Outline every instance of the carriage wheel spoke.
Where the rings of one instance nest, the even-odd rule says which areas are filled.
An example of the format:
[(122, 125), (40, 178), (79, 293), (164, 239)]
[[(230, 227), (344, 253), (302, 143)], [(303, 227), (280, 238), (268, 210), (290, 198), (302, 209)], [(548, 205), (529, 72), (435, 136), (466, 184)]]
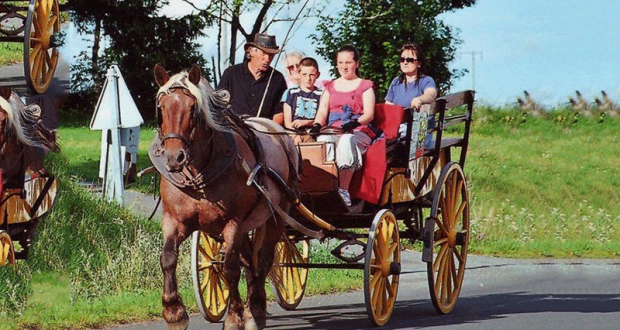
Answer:
[(394, 254), (394, 253), (398, 247), (398, 242), (393, 242), (390, 246), (387, 254), (388, 258), (392, 257)]
[(217, 281), (216, 289), (218, 301), (218, 306), (221, 308), (218, 308), (218, 312), (225, 303), (225, 299), (224, 290), (222, 287), (223, 283), (221, 281)]
[(389, 278), (386, 278), (386, 282), (387, 282), (386, 288), (390, 298), (394, 297), (396, 294), (395, 288), (394, 287), (393, 283), (394, 282), (390, 283)]
[(199, 272), (205, 271), (205, 270), (213, 267), (213, 263), (209, 261), (205, 261), (207, 262), (202, 263), (202, 261), (198, 269)]
[(451, 273), (454, 284), (454, 288), (456, 291), (457, 284), (458, 278), (457, 280), (458, 275), (454, 258), (451, 258)]
[[(373, 306), (375, 306), (379, 309), (381, 307), (378, 303), (379, 299), (383, 299), (381, 297), (383, 293), (383, 292), (382, 288), (384, 283), (383, 279), (385, 279), (382, 277), (378, 277), (380, 278), (375, 287), (375, 289), (373, 293), (372, 302)], [(380, 313), (379, 310), (378, 313)]]
[(288, 281), (289, 285), (287, 286), (288, 288), (288, 293), (289, 301), (290, 303), (290, 299), (294, 299), (294, 280), (292, 270), (290, 267), (287, 267), (287, 273)]
[(47, 51), (43, 53), (45, 54), (45, 60), (48, 66), (48, 68), (52, 68), (50, 67), (53, 65), (51, 56), (50, 55)]
[(449, 303), (449, 296), (452, 290), (452, 283), (451, 272), (452, 264), (450, 261), (453, 259), (449, 255), (446, 259), (446, 270), (444, 274), (444, 289), (442, 294), (443, 296), (445, 292), (445, 298), (447, 303)]
[(465, 208), (466, 204), (467, 206), (467, 201), (465, 200), (463, 200), (460, 205), (457, 211), (454, 215), (454, 219), (459, 219), (459, 217), (463, 212)]
[(292, 267), (293, 275), (293, 276), (295, 280), (296, 288), (297, 286), (298, 290), (302, 288), (301, 277), (300, 279), (300, 274), (297, 267)]
[(438, 221), (440, 219), (441, 227), (445, 229), (445, 233), (447, 233), (449, 228), (450, 228), (450, 217), (452, 213), (450, 205), (448, 200), (446, 199), (441, 199), (440, 202), (441, 211), (437, 214)]
[(35, 28), (35, 34), (36, 32), (37, 36), (40, 36), (42, 31), (43, 31), (43, 27), (42, 27), (37, 15), (33, 17), (33, 21)]
[(450, 206), (454, 206), (456, 199), (456, 190), (458, 182), (457, 173), (456, 171), (455, 171), (451, 173), (449, 182), (450, 184)]
[(444, 245), (446, 248), (439, 263), (439, 268), (436, 285), (436, 289), (438, 292), (440, 288), (445, 288), (445, 285), (444, 280), (447, 269), (446, 262), (447, 260), (446, 255), (449, 251), (448, 252), (449, 249), (447, 245)]
[(435, 219), (434, 217), (434, 221), (437, 225), (439, 229), (443, 232), (443, 236), (448, 236), (448, 231), (444, 224), (440, 219), (436, 217)]
[[(453, 202), (456, 203), (460, 198), (462, 193), (463, 183), (464, 185), (464, 180), (460, 180), (460, 177), (458, 177), (457, 186), (455, 192), (455, 198)], [(456, 173), (455, 171), (455, 175), (456, 177)]]
[(40, 43), (37, 43), (33, 48), (31, 52), (30, 53), (30, 60), (29, 58), (30, 66), (32, 66), (35, 62), (36, 58), (41, 51), (42, 49), (42, 47)]
[(445, 238), (441, 238), (441, 239), (434, 242), (434, 246), (442, 245), (446, 243), (447, 243), (448, 239), (447, 237), (443, 237)]
[(464, 262), (462, 257), (458, 250), (458, 249), (455, 248), (453, 251), (454, 254), (458, 260), (461, 265)]
[(374, 272), (371, 272), (372, 276), (371, 280), (370, 281), (370, 288), (375, 288), (378, 281), (381, 277), (379, 268), (380, 267), (376, 266)]
[(210, 272), (205, 274), (203, 281), (200, 288), (201, 295), (204, 295), (205, 291), (210, 287), (210, 282), (211, 278), (210, 276)]
[(445, 244), (441, 246), (440, 250), (437, 254), (437, 256), (433, 264), (433, 272), (437, 272), (437, 270), (443, 257), (447, 250), (448, 246), (449, 245)]
[(382, 311), (381, 315), (383, 315), (388, 307), (388, 296), (386, 290), (388, 286), (387, 279), (386, 277), (385, 282), (386, 282), (384, 287), (382, 288), (382, 292), (381, 299)]
[[(377, 265), (382, 263), (383, 257), (381, 252), (379, 248), (379, 244), (373, 244), (373, 249), (375, 256), (375, 262), (371, 263)], [(376, 243), (378, 243), (377, 241)]]
[(33, 80), (37, 81), (40, 75), (42, 68), (42, 59), (41, 61), (42, 53), (41, 48), (39, 48), (39, 50), (36, 55), (34, 59), (34, 67), (32, 72), (31, 73)]
[(41, 83), (44, 83), (47, 75), (47, 67), (48, 67), (46, 62), (45, 55), (48, 53), (45, 51), (43, 51), (41, 55), (41, 74), (40, 79), (41, 77)]
[(203, 258), (208, 259), (213, 259), (212, 256), (209, 255), (203, 246), (204, 245), (198, 244), (197, 246), (199, 251), (203, 257)]
[(59, 17), (57, 16), (55, 16), (55, 15), (51, 17), (47, 24), (48, 24), (47, 26), (53, 33), (54, 25)]

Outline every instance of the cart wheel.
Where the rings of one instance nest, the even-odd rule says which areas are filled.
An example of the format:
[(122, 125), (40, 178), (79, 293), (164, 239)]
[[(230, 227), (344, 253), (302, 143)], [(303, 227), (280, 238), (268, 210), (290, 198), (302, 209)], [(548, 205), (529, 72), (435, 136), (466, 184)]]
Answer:
[(217, 241), (207, 234), (201, 231), (194, 231), (192, 238), (192, 273), (195, 297), (200, 311), (203, 317), (210, 322), (217, 322), (222, 319), (226, 311), (229, 300), (229, 288), (223, 273), (224, 271), (223, 266), (224, 256), (221, 252), (225, 243)]
[(436, 310), (442, 314), (450, 313), (455, 305), (461, 290), (465, 270), (469, 235), (469, 206), (468, 193), (463, 172), (459, 164), (455, 163), (449, 163), (444, 167), (435, 189), (431, 213), (426, 227), (429, 231), (426, 236), (431, 241), (432, 247), (431, 259), (427, 263), (427, 270), (429, 287), (431, 299)]
[(291, 264), (309, 263), (309, 240), (303, 240), (295, 245), (287, 236), (283, 236), (282, 240), (277, 244), (274, 259), (274, 266), (269, 275), (271, 281), (272, 289), (275, 293), (277, 303), (285, 310), (294, 310), (300, 303), (304, 295), (308, 276), (308, 269), (299, 267), (289, 266), (281, 266), (282, 263)]
[(30, 2), (24, 35), (24, 73), (27, 85), (32, 92), (39, 94), (45, 93), (51, 83), (58, 63), (59, 53), (54, 43), (53, 36), (60, 31), (60, 13), (58, 0), (30, 0)]
[(364, 285), (365, 305), (370, 321), (377, 326), (383, 326), (388, 322), (393, 310), (398, 290), (401, 257), (400, 259), (400, 245), (398, 225), (394, 216), (389, 210), (385, 209), (377, 213), (370, 229), (366, 250), (364, 273)]
[(6, 231), (0, 231), (0, 266), (9, 265), (13, 265), (15, 262), (15, 254), (13, 245), (12, 241), (10, 237)]

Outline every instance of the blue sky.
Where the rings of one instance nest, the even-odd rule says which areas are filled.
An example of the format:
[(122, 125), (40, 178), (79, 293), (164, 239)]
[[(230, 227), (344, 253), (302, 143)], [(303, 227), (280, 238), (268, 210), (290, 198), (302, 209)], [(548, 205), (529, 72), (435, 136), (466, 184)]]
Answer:
[[(544, 1), (524, 0), (517, 1), (501, 0), (478, 0), (476, 6), (446, 14), (441, 17), (447, 24), (460, 29), (460, 37), (463, 41), (459, 49), (463, 52), (482, 52), (482, 61), (477, 54), (476, 63), (476, 82), (477, 98), (491, 104), (501, 104), (513, 102), (526, 90), (538, 101), (546, 106), (552, 106), (569, 101), (568, 96), (574, 96), (576, 90), (581, 91), (587, 101), (592, 101), (604, 89), (615, 102), (620, 101), (620, 29), (620, 0), (548, 0)], [(463, 55), (451, 65), (455, 68), (471, 68), (471, 55)], [(467, 75), (454, 84), (454, 90), (471, 88), (471, 76)]]
[[(478, 0), (476, 6), (444, 14), (440, 17), (445, 23), (459, 30), (459, 36), (463, 41), (457, 52), (462, 52), (450, 67), (471, 70), (472, 58), (468, 52), (483, 53), (476, 55), (475, 86), (478, 100), (493, 105), (512, 104), (526, 89), (535, 100), (547, 107), (565, 103), (578, 89), (589, 102), (604, 89), (615, 102), (620, 103), (620, 37), (618, 20), (620, 16), (620, 0), (519, 0)], [(329, 66), (315, 54), (308, 36), (314, 32), (315, 20), (310, 19), (293, 29), (293, 38), (287, 49), (299, 49), (320, 60), (322, 78), (327, 78)], [(173, 0), (171, 6), (164, 10), (171, 16), (183, 14), (192, 9), (178, 0)], [(291, 23), (279, 23), (270, 28), (269, 33), (276, 35), (280, 44)], [(453, 83), (453, 91), (472, 88), (471, 72)], [(210, 56), (214, 51), (214, 38), (206, 38), (202, 41), (204, 54)], [(331, 0), (329, 12), (333, 12), (343, 0)], [(299, 4), (288, 9), (287, 16), (294, 16), (300, 8)], [(242, 17), (242, 22), (248, 22), (254, 19), (254, 13), (249, 13)], [(75, 46), (80, 38), (70, 34), (69, 44)], [(310, 5), (323, 2), (319, 0), (310, 0)], [(208, 1), (193, 1), (199, 5)], [(77, 52), (78, 47), (72, 47), (71, 51)], [(277, 68), (282, 69), (279, 62)]]

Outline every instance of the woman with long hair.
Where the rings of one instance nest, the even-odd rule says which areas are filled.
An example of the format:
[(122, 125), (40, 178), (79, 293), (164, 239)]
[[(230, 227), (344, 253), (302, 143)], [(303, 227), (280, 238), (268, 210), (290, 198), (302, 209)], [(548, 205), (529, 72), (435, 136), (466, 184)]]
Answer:
[[(341, 199), (346, 206), (351, 206), (351, 200), (349, 192), (349, 187), (354, 171), (362, 167), (362, 156), (379, 132), (370, 124), (374, 118), (374, 109), (375, 103), (374, 86), (372, 81), (363, 79), (359, 75), (359, 69), (360, 55), (358, 50), (350, 45), (345, 45), (337, 51), (337, 67), (340, 77), (330, 82), (325, 84), (325, 89), (322, 95), (311, 133), (318, 135), (322, 126), (328, 126), (342, 129), (342, 135), (322, 135), (318, 137), (317, 141), (329, 142), (327, 159), (335, 159), (339, 172), (339, 187), (338, 192)], [(332, 143), (336, 145), (335, 152), (331, 147)]]

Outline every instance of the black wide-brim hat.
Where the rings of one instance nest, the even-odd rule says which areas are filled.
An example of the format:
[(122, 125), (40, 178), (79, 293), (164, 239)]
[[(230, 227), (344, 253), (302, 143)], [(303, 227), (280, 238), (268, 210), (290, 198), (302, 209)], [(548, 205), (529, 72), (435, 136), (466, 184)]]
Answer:
[(253, 46), (258, 48), (262, 50), (267, 53), (276, 54), (280, 52), (280, 49), (276, 42), (275, 36), (260, 33), (256, 33), (252, 42), (247, 42), (244, 46), (244, 50), (247, 50), (248, 47)]

